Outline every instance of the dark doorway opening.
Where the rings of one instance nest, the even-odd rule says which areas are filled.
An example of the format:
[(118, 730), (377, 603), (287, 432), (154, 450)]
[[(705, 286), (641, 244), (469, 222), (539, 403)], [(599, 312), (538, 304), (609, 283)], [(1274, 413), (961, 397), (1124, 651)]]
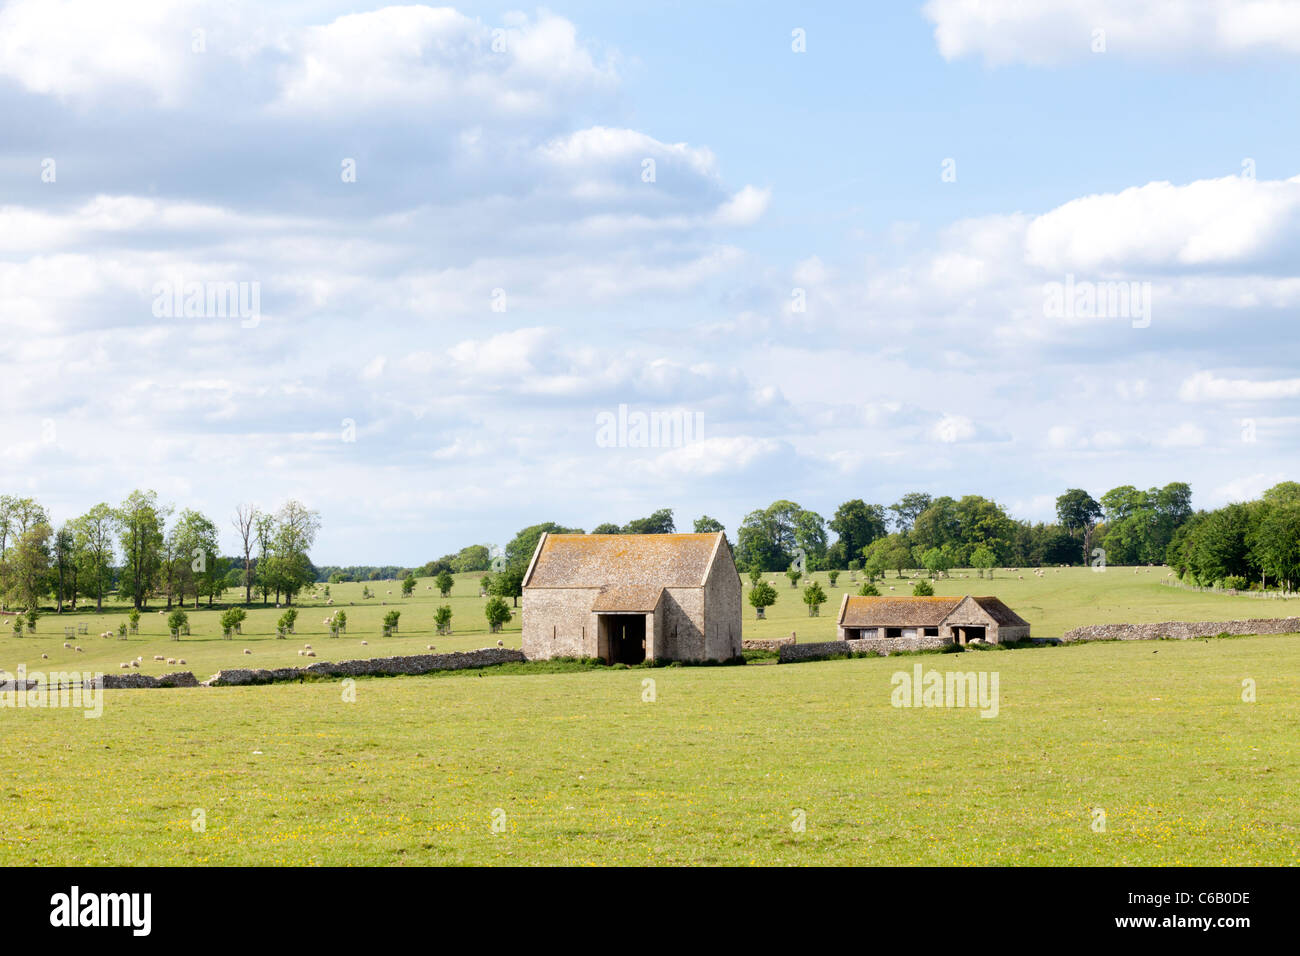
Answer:
[(983, 626), (975, 626), (967, 625), (954, 628), (959, 643), (963, 645), (973, 640), (980, 640), (982, 641), (986, 639), (986, 628)]
[(607, 662), (611, 664), (639, 664), (646, 660), (646, 616), (642, 614), (603, 615), (603, 624), (606, 631), (608, 653)]

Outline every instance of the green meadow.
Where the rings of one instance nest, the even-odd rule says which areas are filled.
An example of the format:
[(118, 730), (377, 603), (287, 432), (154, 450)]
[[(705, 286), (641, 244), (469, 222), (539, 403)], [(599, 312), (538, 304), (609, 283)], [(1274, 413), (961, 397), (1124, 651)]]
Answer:
[[(429, 676), (223, 688), (106, 692), (100, 719), (72, 709), (1, 709), (8, 771), (0, 778), (0, 864), (333, 864), (1300, 864), (1300, 635), (1181, 641), (1110, 643), (771, 665), (613, 669), (523, 665)], [(324, 660), (492, 645), (474, 575), (456, 580), (452, 637), (432, 638), (436, 590), (402, 600), (398, 584), (379, 584), (374, 601), (360, 602), (360, 585), (333, 585), (334, 604), (350, 613), (347, 637), (327, 637), (322, 607), (304, 607), (294, 638), (274, 638), (275, 609), (251, 611), (243, 636), (221, 641), (214, 612), (191, 612), (192, 637), (172, 643), (157, 614), (146, 615), (140, 638), (120, 642), (94, 636), (123, 617), (120, 608), (96, 617), (79, 653), (63, 650), (62, 623), (52, 614), (40, 619), (36, 636), (0, 640), (0, 665), (68, 669), (124, 659), (161, 653), (182, 657), (201, 679), (220, 667), (301, 663), (295, 649), (311, 642)], [(1294, 613), (1289, 602), (1200, 594), (1161, 586), (1165, 570), (1110, 569), (1104, 574), (1083, 570), (940, 581), (938, 592), (997, 593), (1047, 637), (1079, 624), (1118, 620), (1221, 619)], [(892, 706), (893, 674), (916, 666), (998, 674), (998, 716), (970, 708), (903, 708)], [(783, 576), (781, 599), (757, 627), (747, 606), (746, 636), (797, 632), (801, 641), (833, 637), (835, 605), (850, 585), (845, 574), (818, 618), (811, 618)], [(391, 605), (403, 610), (399, 637), (380, 637), (380, 618)], [(518, 616), (500, 639), (518, 645)], [(1255, 702), (1243, 701), (1243, 681), (1254, 682)]]

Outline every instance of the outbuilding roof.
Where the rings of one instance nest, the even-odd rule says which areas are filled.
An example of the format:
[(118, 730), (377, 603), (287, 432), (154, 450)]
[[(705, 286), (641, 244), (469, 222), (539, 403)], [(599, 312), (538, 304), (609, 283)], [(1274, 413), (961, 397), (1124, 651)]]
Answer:
[[(932, 627), (940, 624), (966, 600), (966, 596), (903, 597), (877, 597), (848, 595), (841, 606), (839, 625), (847, 627)], [(1000, 626), (1030, 626), (997, 597), (985, 596), (968, 598), (983, 609)]]
[[(613, 534), (609, 535), (547, 534), (540, 541), (524, 584), (528, 588), (616, 588), (622, 591), (634, 588), (703, 587), (715, 551), (723, 542), (722, 532), (705, 534)], [(637, 598), (643, 603), (649, 598)]]
[(938, 626), (962, 601), (963, 597), (878, 597), (849, 595), (842, 609), (840, 624), (847, 627), (882, 626)]

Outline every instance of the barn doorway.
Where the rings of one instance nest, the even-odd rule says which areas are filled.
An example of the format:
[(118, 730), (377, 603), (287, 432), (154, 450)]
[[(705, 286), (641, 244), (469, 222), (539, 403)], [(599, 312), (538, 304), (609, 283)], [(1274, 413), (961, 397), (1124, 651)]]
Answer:
[(973, 640), (985, 640), (986, 630), (985, 626), (978, 626), (967, 625), (963, 626), (953, 627), (959, 644), (964, 645)]
[(604, 655), (606, 662), (610, 664), (640, 664), (646, 660), (646, 614), (608, 614), (601, 616), (601, 624), (603, 632), (601, 644), (607, 649)]

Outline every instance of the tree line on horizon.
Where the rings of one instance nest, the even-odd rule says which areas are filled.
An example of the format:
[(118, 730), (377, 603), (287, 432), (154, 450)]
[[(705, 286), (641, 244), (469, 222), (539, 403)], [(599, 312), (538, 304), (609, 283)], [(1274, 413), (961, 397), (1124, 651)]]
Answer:
[(244, 589), (244, 603), (252, 603), (253, 593), (290, 604), (298, 593), (316, 579), (308, 554), (321, 525), (318, 513), (291, 499), (274, 512), (264, 512), (251, 505), (239, 505), (232, 519), (241, 551), (236, 557), (221, 556), (217, 524), (201, 512), (162, 503), (153, 490), (135, 490), (116, 508), (104, 502), (54, 528), (46, 509), (33, 498), (0, 495), (0, 592), (6, 609), (36, 610), (49, 598), (56, 613), (76, 608), (80, 599), (93, 600), (97, 611), (111, 592), (141, 611), (153, 600), (165, 600), (168, 609), (192, 600), (196, 609), (204, 597), (210, 606), (231, 589)]
[[(1001, 504), (976, 494), (957, 498), (913, 491), (888, 506), (852, 499), (841, 504), (829, 520), (784, 498), (747, 514), (730, 543), (741, 573), (862, 570), (875, 579), (889, 570), (923, 569), (937, 575), (955, 567), (1167, 564), (1188, 584), (1237, 588), (1295, 588), (1300, 582), (1300, 482), (1281, 482), (1254, 501), (1194, 512), (1188, 483), (1174, 482), (1158, 488), (1115, 487), (1096, 499), (1084, 489), (1069, 489), (1056, 499), (1057, 521), (1038, 523), (1012, 518)], [(142, 610), (152, 599), (177, 604), (220, 601), (227, 590), (242, 589), (244, 602), (251, 605), (254, 594), (288, 604), (312, 582), (369, 581), (483, 572), (482, 587), (494, 596), (518, 599), (529, 562), (543, 533), (587, 533), (549, 521), (522, 528), (497, 555), (484, 544), (472, 544), (419, 566), (315, 566), (308, 555), (320, 528), (320, 514), (291, 499), (273, 513), (240, 504), (232, 519), (239, 547), (235, 556), (219, 555), (217, 524), (200, 512), (161, 504), (155, 492), (136, 490), (116, 508), (104, 503), (54, 529), (44, 508), (32, 498), (0, 496), (0, 592), (7, 608), (34, 609), (49, 597), (56, 612), (85, 598), (100, 608), (110, 591)], [(663, 508), (624, 524), (598, 523), (592, 534), (660, 534), (677, 532), (673, 509)], [(721, 521), (704, 514), (691, 525), (695, 533), (727, 532)]]

